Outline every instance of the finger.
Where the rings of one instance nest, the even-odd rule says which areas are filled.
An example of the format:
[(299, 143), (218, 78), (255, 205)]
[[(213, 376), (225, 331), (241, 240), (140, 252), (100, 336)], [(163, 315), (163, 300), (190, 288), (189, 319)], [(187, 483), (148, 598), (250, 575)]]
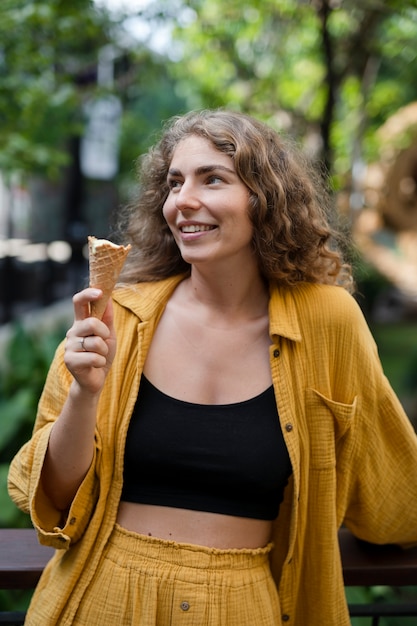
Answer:
[(91, 335), (87, 336), (76, 338), (76, 352), (83, 352), (94, 353), (105, 357), (108, 353), (109, 350), (106, 341), (102, 337)]
[(87, 288), (73, 295), (74, 316), (76, 321), (83, 320), (90, 316), (90, 303), (97, 300), (102, 296), (102, 292), (100, 289), (92, 288)]
[(86, 337), (82, 337), (82, 338), (78, 340), (78, 342), (80, 345), (80, 350), (86, 352), (88, 352), (88, 350), (86, 346), (85, 345)]
[(80, 352), (82, 347), (81, 342), (83, 338), (91, 337), (92, 338), (97, 337), (105, 342), (110, 338), (111, 330), (106, 324), (96, 318), (88, 317), (82, 320), (75, 320), (72, 326), (68, 330), (66, 334), (66, 338), (70, 345), (71, 349), (77, 352)]
[(78, 350), (79, 351), (65, 350), (64, 360), (67, 367), (74, 377), (81, 383), (87, 381), (92, 369), (99, 369), (107, 366), (107, 360), (106, 356), (98, 352), (88, 350), (84, 351)]
[(113, 303), (111, 298), (110, 298), (107, 304), (101, 321), (106, 324), (106, 326), (110, 329), (112, 328), (113, 324)]

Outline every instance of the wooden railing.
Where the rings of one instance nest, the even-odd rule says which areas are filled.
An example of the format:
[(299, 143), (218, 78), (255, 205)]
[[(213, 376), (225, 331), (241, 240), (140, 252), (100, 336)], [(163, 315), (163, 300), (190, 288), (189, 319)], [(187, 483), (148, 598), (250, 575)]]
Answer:
[[(389, 603), (351, 604), (349, 608), (351, 617), (370, 617), (372, 626), (378, 626), (380, 617), (395, 617), (399, 618), (412, 616), (417, 618), (417, 548), (406, 550), (394, 545), (387, 545), (381, 546), (364, 542), (357, 539), (346, 529), (340, 529), (339, 534), (339, 541), (342, 559), (345, 587), (353, 586), (368, 587), (378, 585), (396, 587), (411, 586), (416, 588), (415, 601), (408, 603)], [(398, 626), (402, 626), (400, 621)]]
[[(346, 529), (340, 529), (339, 534), (339, 541), (342, 559), (345, 586), (372, 586), (376, 585), (401, 586), (416, 586), (416, 598), (417, 596), (417, 548), (403, 550), (396, 546), (378, 546), (359, 541)], [(0, 589), (31, 589), (35, 587), (45, 565), (53, 553), (52, 549), (42, 546), (38, 543), (35, 531), (31, 529), (0, 529)], [(411, 615), (417, 616), (417, 599), (415, 604), (373, 605), (350, 605), (351, 616), (370, 616), (374, 625), (378, 624), (379, 615), (392, 615), (400, 617)], [(17, 625), (23, 623), (24, 614), (18, 612), (8, 613), (2, 612), (0, 616), (0, 624)]]

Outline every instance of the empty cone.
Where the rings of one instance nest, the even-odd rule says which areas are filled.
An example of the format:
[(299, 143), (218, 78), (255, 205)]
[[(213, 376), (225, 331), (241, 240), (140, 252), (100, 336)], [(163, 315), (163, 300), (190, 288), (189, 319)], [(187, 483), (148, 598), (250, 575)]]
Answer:
[(103, 291), (103, 296), (98, 300), (91, 303), (91, 315), (101, 319), (110, 297), (115, 286), (124, 263), (131, 246), (124, 246), (115, 244), (107, 240), (90, 236), (88, 237), (89, 259), (89, 283), (90, 287), (98, 288)]

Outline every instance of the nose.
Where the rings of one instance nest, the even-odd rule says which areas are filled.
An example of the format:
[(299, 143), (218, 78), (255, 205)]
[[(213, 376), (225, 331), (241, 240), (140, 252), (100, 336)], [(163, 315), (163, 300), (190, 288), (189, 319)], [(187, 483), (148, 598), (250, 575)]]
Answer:
[(175, 194), (175, 206), (179, 211), (183, 211), (189, 209), (194, 210), (198, 210), (201, 206), (201, 202), (198, 195), (197, 191), (194, 185), (190, 182), (184, 182), (177, 190)]

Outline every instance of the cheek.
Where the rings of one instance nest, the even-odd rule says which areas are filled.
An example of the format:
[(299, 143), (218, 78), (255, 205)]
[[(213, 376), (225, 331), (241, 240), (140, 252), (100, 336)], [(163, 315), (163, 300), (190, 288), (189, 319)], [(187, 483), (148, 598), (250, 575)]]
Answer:
[(162, 214), (165, 220), (168, 224), (172, 223), (175, 218), (175, 209), (172, 202), (171, 203), (169, 199), (167, 199), (162, 208)]

